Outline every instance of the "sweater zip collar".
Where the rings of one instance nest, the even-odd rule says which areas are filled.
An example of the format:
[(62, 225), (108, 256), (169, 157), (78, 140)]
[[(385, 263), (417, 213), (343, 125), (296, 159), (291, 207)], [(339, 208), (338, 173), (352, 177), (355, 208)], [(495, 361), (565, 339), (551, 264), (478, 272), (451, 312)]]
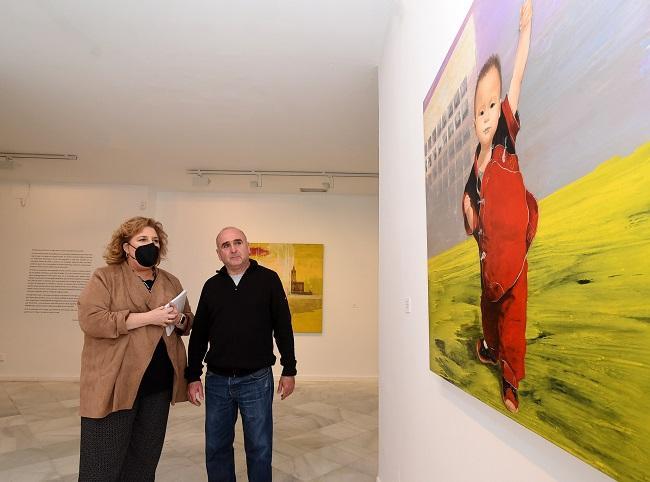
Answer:
[[(255, 269), (258, 267), (258, 263), (253, 259), (249, 260), (250, 264), (249, 266), (243, 274), (244, 275), (250, 271)], [(217, 269), (217, 273), (223, 275), (230, 276), (227, 270), (227, 268), (224, 264), (218, 271)]]

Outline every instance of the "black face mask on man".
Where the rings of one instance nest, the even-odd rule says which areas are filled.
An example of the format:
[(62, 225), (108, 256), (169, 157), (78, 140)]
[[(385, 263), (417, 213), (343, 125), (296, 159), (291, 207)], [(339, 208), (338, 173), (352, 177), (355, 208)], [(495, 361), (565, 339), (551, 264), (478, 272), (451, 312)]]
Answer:
[(158, 260), (159, 254), (159, 247), (152, 243), (151, 243), (137, 247), (128, 244), (135, 249), (135, 259), (141, 266), (149, 268), (154, 266)]

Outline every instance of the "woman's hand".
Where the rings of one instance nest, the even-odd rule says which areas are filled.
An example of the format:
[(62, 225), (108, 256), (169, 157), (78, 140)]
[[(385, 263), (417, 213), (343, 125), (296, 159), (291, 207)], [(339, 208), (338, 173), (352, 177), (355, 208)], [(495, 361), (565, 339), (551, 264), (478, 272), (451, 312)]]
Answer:
[(170, 306), (170, 307), (161, 306), (160, 307), (145, 313), (132, 313), (127, 317), (126, 322), (127, 329), (130, 330), (148, 325), (154, 325), (164, 327), (175, 324), (179, 316), (179, 315), (176, 309)]
[(180, 314), (179, 317), (179, 321), (175, 324), (176, 328), (180, 330), (182, 332), (184, 332), (187, 324), (188, 318), (184, 314)]
[(162, 306), (147, 313), (150, 317), (150, 321), (148, 324), (164, 327), (175, 324), (178, 320), (178, 312), (175, 307), (171, 306)]
[(174, 318), (172, 320), (173, 324), (175, 325), (179, 323), (181, 318), (181, 314), (180, 314), (175, 306), (171, 305), (170, 306), (170, 307), (172, 310), (170, 314), (170, 317), (172, 314)]

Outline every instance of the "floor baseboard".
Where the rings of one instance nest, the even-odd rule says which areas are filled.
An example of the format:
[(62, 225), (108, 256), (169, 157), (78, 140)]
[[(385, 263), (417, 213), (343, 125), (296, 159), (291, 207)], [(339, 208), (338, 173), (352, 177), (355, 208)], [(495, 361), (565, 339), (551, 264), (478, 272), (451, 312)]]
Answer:
[[(18, 376), (0, 375), (0, 382), (79, 382), (79, 377), (69, 376), (65, 377), (57, 376), (33, 376), (29, 377), (23, 376)], [(331, 381), (335, 382), (358, 381), (375, 381), (379, 378), (376, 376), (346, 376), (324, 375), (299, 375), (296, 377), (298, 381), (305, 381), (309, 382), (314, 381)], [(274, 377), (279, 378), (280, 374)]]

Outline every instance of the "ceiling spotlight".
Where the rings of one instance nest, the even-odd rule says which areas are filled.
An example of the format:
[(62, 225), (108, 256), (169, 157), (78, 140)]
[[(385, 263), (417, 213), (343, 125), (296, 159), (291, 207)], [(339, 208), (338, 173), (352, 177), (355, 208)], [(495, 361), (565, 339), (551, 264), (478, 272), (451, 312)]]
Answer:
[(7, 170), (9, 170), (14, 169), (15, 165), (13, 158), (6, 156), (4, 156), (0, 155), (0, 169)]
[(261, 174), (257, 174), (257, 179), (253, 181), (250, 182), (251, 189), (252, 188), (259, 188), (263, 187), (262, 179), (262, 175)]
[(192, 185), (196, 187), (204, 187), (208, 186), (211, 182), (210, 178), (206, 175), (199, 171), (199, 172), (195, 174), (192, 178)]

